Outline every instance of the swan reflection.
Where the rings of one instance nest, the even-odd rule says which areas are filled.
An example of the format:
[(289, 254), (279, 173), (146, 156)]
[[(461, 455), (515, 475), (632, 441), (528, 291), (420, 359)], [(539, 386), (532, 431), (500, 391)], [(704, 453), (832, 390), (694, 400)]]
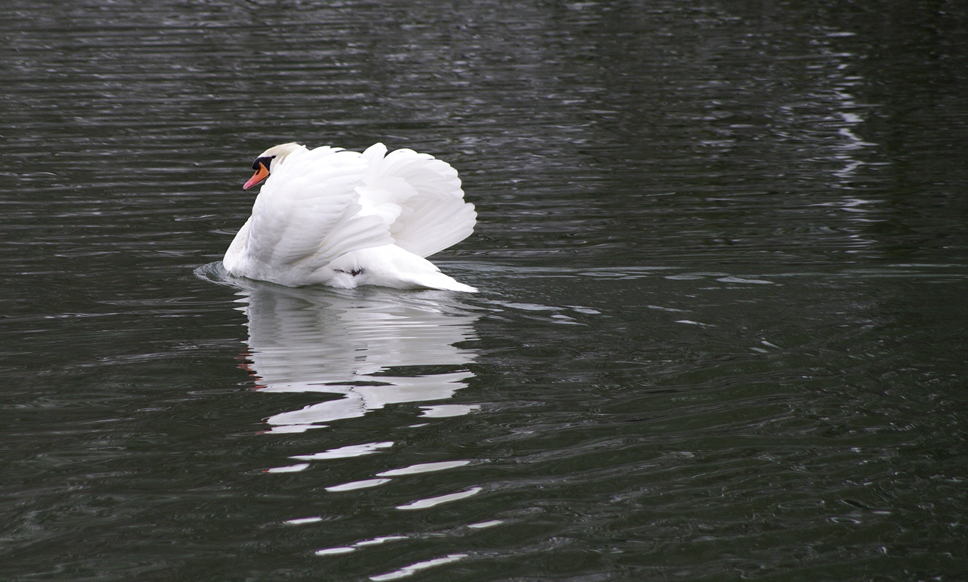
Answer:
[[(337, 420), (359, 417), (393, 403), (436, 401), (450, 398), (474, 376), (465, 366), (474, 360), (475, 352), (458, 346), (462, 342), (477, 339), (472, 325), (479, 317), (455, 299), (451, 293), (438, 291), (406, 292), (378, 289), (344, 291), (312, 288), (289, 288), (240, 280), (242, 311), (248, 316), (247, 367), (256, 378), (258, 390), (265, 392), (316, 392), (336, 395), (340, 397), (272, 416), (268, 420), (272, 432), (299, 432)], [(473, 406), (428, 406), (427, 416), (447, 416), (469, 412)]]

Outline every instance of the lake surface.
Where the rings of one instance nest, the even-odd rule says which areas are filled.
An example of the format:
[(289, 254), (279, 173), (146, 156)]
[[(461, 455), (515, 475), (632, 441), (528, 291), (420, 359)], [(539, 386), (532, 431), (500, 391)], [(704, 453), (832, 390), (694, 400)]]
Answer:
[[(0, 197), (0, 578), (13, 581), (234, 580), (959, 580), (968, 570), (968, 7), (956, 2), (430, 2), (90, 1), (18, 3), (4, 8), (0, 134), (4, 145)], [(241, 191), (253, 157), (271, 145), (291, 141), (361, 150), (376, 141), (430, 153), (456, 166), (480, 219), (475, 235), (432, 259), (446, 272), (481, 290), (474, 295), (427, 291), (294, 289), (226, 279), (218, 261), (251, 209), (254, 193)]]

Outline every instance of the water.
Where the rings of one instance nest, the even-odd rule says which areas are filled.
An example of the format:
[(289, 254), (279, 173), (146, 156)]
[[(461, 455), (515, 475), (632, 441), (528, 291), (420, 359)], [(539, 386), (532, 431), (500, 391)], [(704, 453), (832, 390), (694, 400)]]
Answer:
[[(270, 3), (34, 2), (5, 8), (3, 26), (1, 269), (0, 577), (6, 580), (641, 580), (645, 579), (956, 580), (965, 576), (968, 535), (968, 392), (968, 230), (968, 105), (968, 11), (954, 3), (511, 2)], [(481, 216), (475, 236), (433, 258), (447, 273), (482, 290), (473, 296), (434, 292), (298, 290), (226, 279), (217, 262), (251, 207), (252, 194), (240, 191), (252, 158), (270, 145), (292, 140), (361, 149), (376, 141), (431, 153), (454, 164)]]

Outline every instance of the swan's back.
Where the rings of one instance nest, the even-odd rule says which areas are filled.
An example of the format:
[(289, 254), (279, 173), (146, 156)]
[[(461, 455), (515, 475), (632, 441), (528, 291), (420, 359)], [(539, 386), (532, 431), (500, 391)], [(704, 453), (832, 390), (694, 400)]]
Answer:
[(398, 246), (421, 257), (426, 257), (456, 244), (471, 235), (477, 218), (473, 205), (463, 200), (464, 193), (456, 170), (445, 162), (409, 149), (399, 149), (386, 156), (387, 148), (378, 142), (361, 155), (369, 164), (365, 183), (357, 188), (365, 214), (371, 208), (378, 214), (388, 218), (389, 231)]

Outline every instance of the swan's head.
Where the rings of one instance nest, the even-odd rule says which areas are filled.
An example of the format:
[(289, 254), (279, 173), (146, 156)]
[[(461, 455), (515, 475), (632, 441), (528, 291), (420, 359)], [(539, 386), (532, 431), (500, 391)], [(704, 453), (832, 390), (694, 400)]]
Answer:
[(264, 181), (270, 174), (273, 168), (283, 161), (283, 159), (291, 153), (303, 147), (299, 144), (293, 142), (279, 145), (268, 149), (257, 157), (254, 161), (252, 167), (257, 172), (244, 184), (243, 189), (246, 190)]

